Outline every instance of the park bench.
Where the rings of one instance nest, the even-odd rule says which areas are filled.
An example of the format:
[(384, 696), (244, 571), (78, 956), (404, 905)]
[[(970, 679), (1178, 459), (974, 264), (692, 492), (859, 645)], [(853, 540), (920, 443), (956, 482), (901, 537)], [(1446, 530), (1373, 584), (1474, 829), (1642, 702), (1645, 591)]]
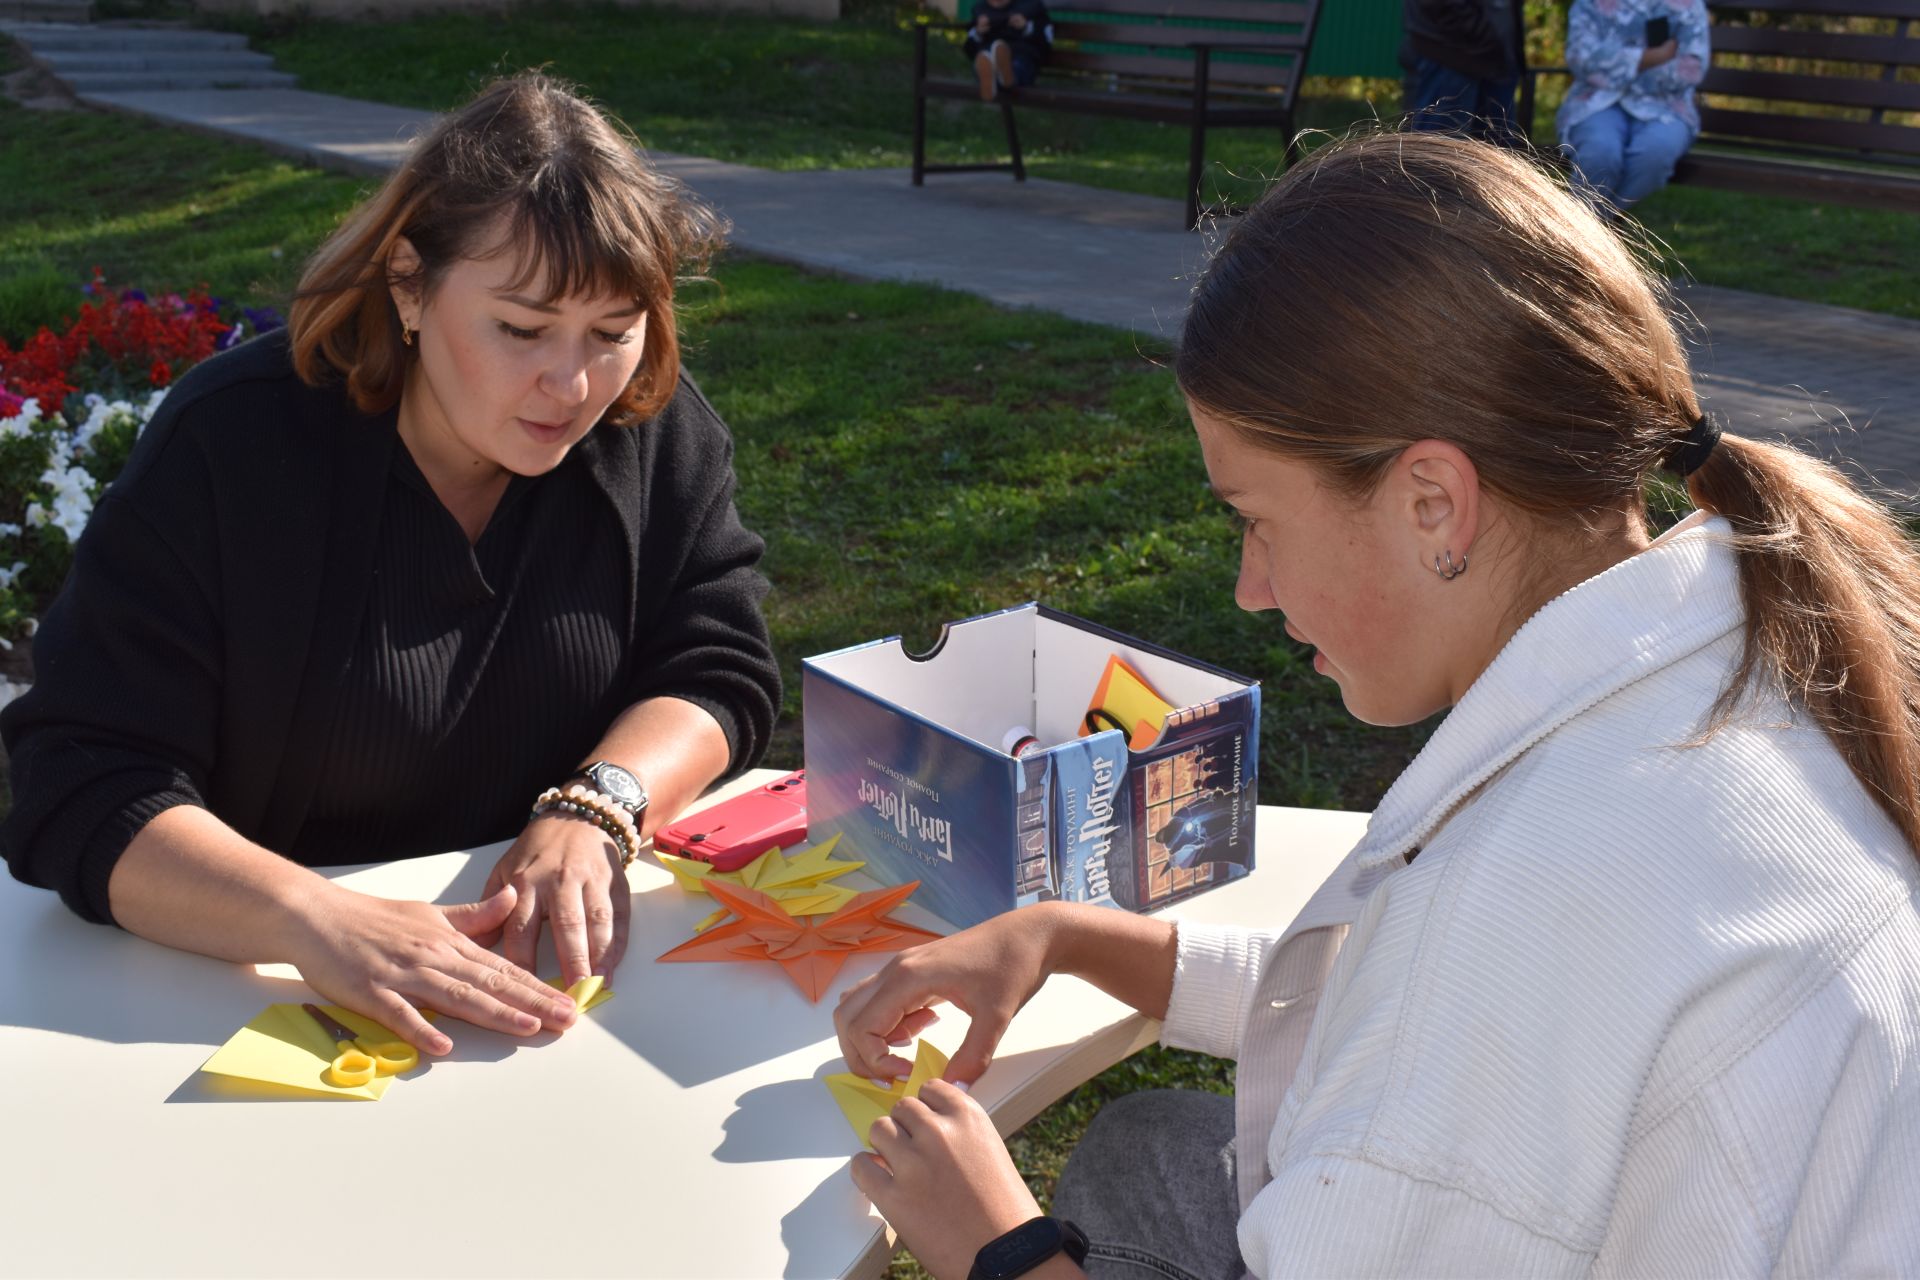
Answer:
[(1111, 116), (1186, 125), (1190, 132), (1185, 218), (1188, 228), (1199, 222), (1207, 129), (1225, 127), (1262, 127), (1276, 130), (1276, 150), (1289, 164), (1295, 156), (1293, 113), (1319, 9), (1318, 0), (1063, 0), (1054, 12), (1054, 49), (1035, 86), (1001, 90), (996, 102), (1005, 125), (1009, 162), (929, 165), (926, 158), (926, 112), (929, 98), (979, 99), (979, 90), (970, 68), (964, 79), (928, 75), (930, 33), (966, 29), (962, 26), (923, 24), (915, 27), (913, 159), (912, 182), (923, 186), (925, 174), (1010, 170), (1017, 182), (1026, 179), (1015, 118), (1015, 108)]
[[(1678, 165), (1674, 180), (1702, 186), (1920, 212), (1920, 0), (1710, 0), (1712, 61), (1698, 92), (1702, 130), (1696, 145)], [(1543, 68), (1529, 74), (1520, 119), (1532, 121), (1533, 74), (1567, 74), (1566, 68)]]

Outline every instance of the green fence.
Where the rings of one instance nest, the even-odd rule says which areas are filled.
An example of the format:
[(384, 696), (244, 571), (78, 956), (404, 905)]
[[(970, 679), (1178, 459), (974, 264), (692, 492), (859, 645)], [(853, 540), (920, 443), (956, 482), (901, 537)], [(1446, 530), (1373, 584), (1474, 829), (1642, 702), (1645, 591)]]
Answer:
[[(1306, 73), (1313, 76), (1398, 78), (1402, 73), (1396, 57), (1401, 37), (1400, 0), (1323, 0)], [(1162, 18), (1101, 12), (1093, 15), (1076, 9), (1069, 0), (1059, 0), (1049, 6), (1056, 21), (1084, 18), (1108, 25), (1160, 25)], [(1182, 18), (1180, 26), (1243, 30), (1298, 31), (1297, 25), (1222, 21), (1200, 22)], [(1224, 52), (1217, 56), (1226, 61), (1264, 61), (1258, 56)], [(1107, 50), (1105, 45), (1088, 45), (1089, 51)]]

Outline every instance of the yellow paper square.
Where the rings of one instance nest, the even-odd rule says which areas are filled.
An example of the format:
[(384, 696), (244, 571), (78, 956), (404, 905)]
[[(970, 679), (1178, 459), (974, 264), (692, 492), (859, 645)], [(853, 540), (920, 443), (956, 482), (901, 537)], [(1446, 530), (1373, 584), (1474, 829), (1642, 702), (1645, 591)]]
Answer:
[[(263, 1083), (303, 1095), (360, 1100), (379, 1100), (394, 1077), (376, 1077), (365, 1085), (348, 1088), (331, 1084), (325, 1076), (338, 1050), (334, 1041), (299, 1004), (273, 1004), (258, 1015), (217, 1050), (200, 1069), (204, 1072)], [(366, 1042), (393, 1040), (391, 1033), (369, 1020), (337, 1006), (322, 1005), (327, 1014), (355, 1031)]]

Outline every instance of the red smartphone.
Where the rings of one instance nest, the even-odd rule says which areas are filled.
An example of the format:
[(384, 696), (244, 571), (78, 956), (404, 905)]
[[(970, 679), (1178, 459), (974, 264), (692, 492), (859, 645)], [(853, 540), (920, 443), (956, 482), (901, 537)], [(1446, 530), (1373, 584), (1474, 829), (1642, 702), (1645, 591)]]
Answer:
[(675, 855), (707, 861), (720, 871), (735, 871), (769, 849), (795, 845), (806, 838), (805, 775), (803, 770), (681, 818), (654, 833), (654, 847)]

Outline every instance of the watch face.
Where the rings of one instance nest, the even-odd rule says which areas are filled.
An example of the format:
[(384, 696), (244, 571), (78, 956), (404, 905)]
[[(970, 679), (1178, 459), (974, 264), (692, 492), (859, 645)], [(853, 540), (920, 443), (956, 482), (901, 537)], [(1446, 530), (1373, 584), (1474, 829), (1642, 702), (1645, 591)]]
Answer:
[(618, 802), (630, 808), (638, 808), (645, 805), (648, 799), (645, 790), (634, 775), (618, 765), (602, 762), (594, 766), (589, 772), (597, 787)]

